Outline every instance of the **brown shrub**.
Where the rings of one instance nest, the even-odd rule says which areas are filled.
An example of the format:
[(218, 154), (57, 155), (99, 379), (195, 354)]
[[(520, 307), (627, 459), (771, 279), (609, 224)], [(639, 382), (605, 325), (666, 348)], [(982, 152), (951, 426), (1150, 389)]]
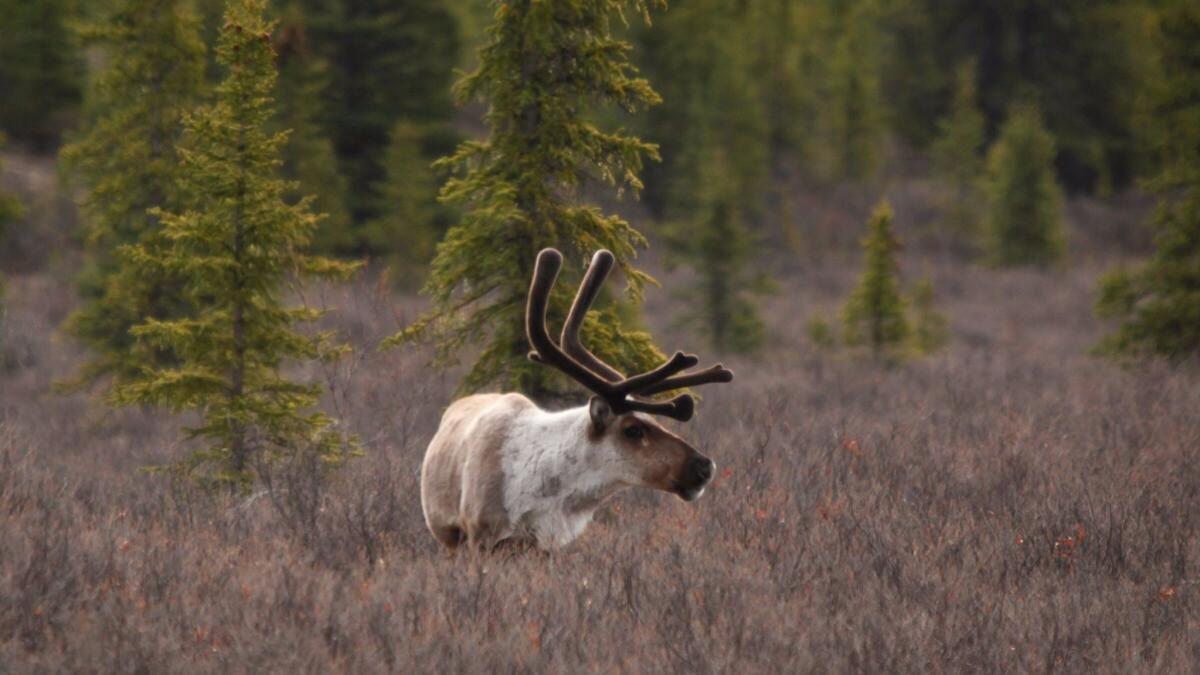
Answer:
[[(809, 309), (834, 305), (855, 271), (833, 264), (797, 272), (772, 302), (775, 342), (763, 363), (739, 363), (736, 384), (709, 392), (686, 434), (720, 464), (714, 489), (696, 504), (636, 491), (615, 499), (580, 540), (563, 551), (447, 556), (425, 531), (418, 501), (418, 466), (453, 381), (426, 373), (418, 355), (372, 350), (409, 312), (366, 284), (322, 291), (316, 302), (343, 308), (331, 320), (363, 348), (351, 361), (314, 373), (333, 388), (328, 403), (365, 442), (368, 454), (329, 478), (303, 459), (274, 469), (264, 491), (247, 500), (198, 493), (189, 485), (136, 473), (135, 467), (177, 454), (176, 424), (143, 412), (117, 414), (45, 391), (77, 361), (68, 344), (28, 339), (33, 355), (0, 383), (0, 671), (581, 672), (1194, 671), (1200, 660), (1200, 396), (1196, 370), (1152, 364), (1125, 371), (1082, 355), (1099, 332), (1089, 310), (1096, 269), (1055, 272), (978, 270), (943, 261), (931, 269), (956, 339), (945, 353), (892, 371), (817, 351), (800, 342)], [(25, 282), (12, 299), (10, 321), (47, 330), (40, 303)], [(666, 334), (665, 346), (690, 346), (686, 337)]]

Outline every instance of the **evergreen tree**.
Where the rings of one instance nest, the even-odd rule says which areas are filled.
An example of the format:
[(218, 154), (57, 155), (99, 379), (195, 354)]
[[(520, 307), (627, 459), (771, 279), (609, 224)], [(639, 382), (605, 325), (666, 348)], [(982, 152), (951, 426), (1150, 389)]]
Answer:
[(1128, 182), (1133, 173), (1136, 148), (1134, 106), (1148, 73), (1144, 28), (1157, 3), (1125, 0), (1056, 0), (1052, 2), (997, 0), (889, 0), (882, 25), (888, 33), (889, 55), (882, 80), (894, 130), (914, 144), (924, 145), (937, 138), (937, 121), (945, 116), (955, 97), (955, 69), (967, 60), (976, 62), (979, 105), (986, 119), (989, 141), (995, 138), (1013, 100), (1036, 100), (1041, 104), (1044, 121), (1060, 149), (1056, 164), (1061, 181), (1073, 190), (1093, 190), (1106, 172), (1117, 186)]
[(842, 309), (843, 339), (849, 346), (867, 346), (876, 358), (891, 361), (901, 360), (907, 356), (912, 330), (907, 315), (906, 301), (899, 289), (897, 258), (900, 243), (893, 230), (893, 216), (890, 207), (885, 203), (877, 208), (870, 219), (868, 235), (861, 241), (865, 256), (863, 273), (858, 285)]
[(400, 119), (431, 127), (448, 122), (453, 109), (449, 91), (454, 67), (459, 63), (460, 51), (456, 18), (443, 0), (304, 0), (316, 50), (329, 63), (329, 75), (323, 94), (325, 130), (332, 141), (340, 169), (347, 182), (346, 205), (353, 225), (348, 244), (329, 251), (345, 255), (379, 255), (394, 252), (393, 244), (378, 250), (361, 231), (383, 214), (385, 203), (380, 189), (386, 182), (384, 162), (391, 131)]
[(838, 22), (840, 30), (832, 49), (817, 123), (822, 136), (819, 155), (826, 177), (837, 179), (866, 180), (874, 175), (878, 162), (878, 154), (883, 132), (882, 102), (879, 89), (877, 40), (871, 3), (857, 3), (843, 10), (845, 15)]
[(935, 308), (935, 294), (932, 282), (927, 275), (918, 282), (912, 293), (912, 304), (914, 316), (913, 325), (913, 346), (919, 354), (929, 354), (941, 348), (949, 341), (950, 337), (947, 318)]
[(430, 133), (413, 123), (401, 121), (393, 130), (385, 162), (387, 181), (380, 191), (385, 198), (383, 214), (364, 229), (364, 237), (374, 250), (392, 250), (393, 254), (387, 257), (397, 281), (406, 286), (416, 286), (424, 278), (435, 253), (435, 247), (450, 224), (453, 213), (449, 207), (438, 202), (438, 180), (423, 146)]
[(1054, 139), (1042, 124), (1038, 108), (1027, 105), (1019, 105), (1014, 107), (995, 144), (989, 152), (985, 188), (988, 200), (987, 224), (991, 258), (1001, 265), (1044, 264), (1056, 261), (1063, 256), (1065, 247), (1062, 219), (1062, 197), (1054, 169), (1056, 150)]
[(671, 229), (670, 242), (673, 251), (695, 270), (699, 280), (690, 291), (683, 293), (684, 321), (707, 336), (714, 349), (723, 352), (752, 352), (761, 347), (766, 337), (766, 327), (751, 296), (765, 294), (771, 287), (766, 276), (752, 271), (753, 238), (741, 218), (736, 182), (726, 178), (728, 163), (724, 154), (710, 151), (709, 157), (702, 160), (702, 175), (691, 219)]
[(119, 0), (110, 13), (83, 29), (85, 39), (104, 49), (108, 61), (89, 88), (87, 104), (88, 122), (71, 144), (63, 148), (61, 160), (84, 187), (84, 236), (90, 260), (79, 278), (85, 304), (67, 320), (67, 331), (91, 350), (92, 356), (81, 372), (81, 383), (111, 374), (119, 379), (138, 372), (147, 359), (164, 363), (171, 355), (161, 350), (149, 352), (137, 346), (128, 329), (147, 318), (166, 319), (177, 316), (187, 308), (180, 281), (170, 269), (145, 266), (130, 269), (113, 255), (118, 246), (137, 244), (156, 250), (165, 246), (160, 219), (151, 209), (179, 207), (183, 174), (176, 147), (182, 128), (183, 113), (196, 101), (202, 89), (205, 49), (198, 36), (199, 25), (189, 0)]
[(346, 251), (354, 248), (354, 238), (346, 205), (347, 181), (339, 169), (333, 147), (320, 124), (322, 112), (319, 104), (323, 93), (329, 85), (328, 64), (315, 50), (304, 10), (297, 2), (290, 2), (283, 10), (274, 39), (279, 73), (276, 98), (277, 102), (276, 127), (290, 131), (282, 150), (281, 176), (295, 186), (285, 196), (290, 204), (307, 195), (313, 196), (313, 209), (324, 215), (313, 240), (314, 249), (322, 251)]
[(770, 155), (769, 165), (776, 170), (788, 155), (808, 152), (806, 137), (812, 125), (817, 102), (812, 71), (819, 58), (813, 33), (820, 25), (817, 16), (819, 9), (814, 3), (791, 0), (771, 0), (749, 4), (750, 28), (740, 44), (733, 47), (754, 55), (750, 65), (753, 76), (741, 78), (750, 82), (761, 78), (757, 91), (761, 94), (769, 141), (767, 150)]
[(172, 269), (185, 279), (194, 310), (188, 317), (160, 320), (152, 318), (132, 329), (138, 340), (170, 348), (181, 360), (176, 367), (146, 367), (138, 379), (117, 388), (114, 401), (124, 404), (152, 404), (199, 412), (202, 421), (188, 433), (206, 440), (208, 447), (195, 453), (184, 466), (202, 471), (206, 479), (243, 485), (250, 480), (255, 463), (302, 451), (312, 451), (331, 464), (343, 459), (346, 446), (329, 416), (311, 410), (319, 398), (320, 386), (290, 381), (279, 372), (287, 362), (336, 355), (328, 335), (307, 336), (297, 332), (298, 325), (318, 317), (316, 310), (284, 307), (281, 295), (291, 274), (343, 277), (352, 270), (349, 266), (302, 254), (319, 219), (309, 211), (308, 199), (289, 205), (284, 197), (289, 185), (276, 177), (286, 133), (269, 134), (276, 74), (269, 25), (263, 18), (265, 0), (230, 0), (217, 48), (218, 60), (229, 72), (217, 89), (215, 102), (188, 116), (182, 153), (189, 208), (178, 212), (159, 211), (170, 246), (165, 249), (141, 245), (125, 248), (128, 266)]
[(75, 115), (81, 98), (84, 65), (77, 43), (68, 25), (76, 4), (71, 0), (0, 0), (0, 90), (4, 95), (4, 104), (0, 106), (0, 128), (14, 140), (27, 143), (36, 151), (45, 152), (54, 148), (62, 131), (69, 126)]
[[(456, 85), (460, 101), (483, 98), (490, 103), (486, 118), (491, 133), (487, 140), (465, 142), (443, 164), (465, 171), (447, 182), (441, 197), (467, 207), (462, 223), (452, 227), (438, 249), (426, 289), (434, 298), (433, 312), (385, 344), (420, 338), (436, 339), (438, 364), (448, 364), (468, 344), (483, 342), (483, 351), (460, 388), (470, 392), (493, 382), (537, 396), (550, 393), (549, 369), (530, 363), (523, 327), (523, 310), (536, 252), (549, 245), (563, 250), (569, 260), (583, 262), (599, 247), (613, 251), (635, 299), (649, 278), (631, 265), (636, 249), (646, 244), (642, 236), (621, 218), (574, 202), (584, 181), (591, 175), (621, 190), (636, 192), (642, 187), (637, 175), (645, 157), (656, 157), (656, 147), (624, 133), (604, 131), (585, 116), (597, 103), (633, 112), (659, 101), (647, 81), (637, 77), (627, 59), (628, 44), (612, 36), (612, 20), (630, 9), (649, 20), (646, 0), (571, 0), (552, 2), (500, 2), (487, 44), (479, 52), (479, 67)], [(657, 365), (662, 358), (645, 333), (625, 329), (612, 309), (592, 313), (584, 327), (585, 342), (602, 359), (619, 368), (638, 371)], [(558, 283), (550, 304), (552, 314), (564, 317), (571, 295), (570, 282)]]
[(1136, 270), (1114, 272), (1104, 280), (1098, 304), (1100, 315), (1122, 319), (1120, 327), (1100, 344), (1101, 351), (1116, 355), (1149, 353), (1177, 359), (1200, 354), (1200, 9), (1193, 4), (1184, 4), (1166, 11), (1160, 20), (1158, 41), (1164, 79), (1153, 95), (1154, 135), (1158, 152), (1163, 159), (1162, 169), (1148, 186), (1164, 196), (1153, 218), (1156, 250), (1152, 259)]
[(971, 236), (976, 233), (980, 219), (979, 181), (983, 171), (983, 152), (986, 141), (985, 120), (978, 107), (973, 63), (967, 63), (959, 68), (957, 90), (950, 113), (939, 124), (939, 135), (932, 148), (932, 155), (935, 172), (945, 182), (948, 193), (942, 204), (942, 217), (948, 231)]
[(670, 9), (642, 40), (649, 51), (644, 59), (651, 76), (662, 82), (663, 105), (653, 108), (647, 116), (647, 135), (661, 142), (662, 162), (647, 169), (648, 201), (656, 216), (676, 222), (696, 218), (698, 209), (694, 199), (704, 180), (705, 156), (720, 151), (729, 163), (724, 172), (726, 180), (735, 181), (745, 210), (756, 213), (762, 205), (770, 167), (770, 128), (760, 78), (755, 71), (754, 24), (749, 6), (735, 0), (692, 0)]

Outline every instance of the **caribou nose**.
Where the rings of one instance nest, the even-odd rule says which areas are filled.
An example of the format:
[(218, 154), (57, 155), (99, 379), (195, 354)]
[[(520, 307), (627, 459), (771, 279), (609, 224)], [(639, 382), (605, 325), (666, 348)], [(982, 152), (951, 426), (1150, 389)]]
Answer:
[(712, 478), (715, 472), (715, 463), (711, 460), (707, 458), (699, 458), (693, 461), (692, 467), (692, 472), (699, 484), (707, 484)]

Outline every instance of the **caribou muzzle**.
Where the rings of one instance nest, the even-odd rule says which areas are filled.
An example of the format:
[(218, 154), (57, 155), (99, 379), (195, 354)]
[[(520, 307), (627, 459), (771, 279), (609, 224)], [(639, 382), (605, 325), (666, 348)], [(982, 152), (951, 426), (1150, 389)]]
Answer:
[(685, 501), (693, 501), (700, 496), (715, 474), (715, 463), (710, 459), (697, 453), (693, 457), (689, 458), (680, 477), (676, 482), (673, 492)]

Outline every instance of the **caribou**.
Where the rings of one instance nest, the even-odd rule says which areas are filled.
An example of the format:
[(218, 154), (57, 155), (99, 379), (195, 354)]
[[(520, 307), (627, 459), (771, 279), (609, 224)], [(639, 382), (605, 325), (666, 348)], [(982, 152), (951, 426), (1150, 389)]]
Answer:
[(696, 356), (677, 352), (654, 370), (626, 377), (591, 353), (581, 342), (578, 331), (614, 264), (613, 253), (602, 249), (595, 254), (574, 299), (557, 345), (546, 328), (546, 307), (562, 264), (562, 253), (549, 247), (538, 254), (526, 304), (525, 327), (533, 361), (558, 369), (591, 392), (588, 404), (559, 411), (546, 411), (519, 393), (485, 393), (460, 398), (448, 407), (428, 448), (421, 468), (421, 500), (426, 523), (433, 536), (452, 551), (464, 543), (477, 550), (490, 550), (503, 541), (527, 541), (543, 549), (559, 548), (575, 540), (589, 524), (597, 508), (609, 497), (628, 487), (644, 487), (673, 493), (687, 502), (699, 498), (714, 476), (715, 463), (655, 420), (655, 415), (686, 422), (694, 415), (694, 399), (686, 392), (664, 401), (653, 397), (704, 384), (731, 382), (734, 373), (720, 365), (685, 373), (700, 362)]

